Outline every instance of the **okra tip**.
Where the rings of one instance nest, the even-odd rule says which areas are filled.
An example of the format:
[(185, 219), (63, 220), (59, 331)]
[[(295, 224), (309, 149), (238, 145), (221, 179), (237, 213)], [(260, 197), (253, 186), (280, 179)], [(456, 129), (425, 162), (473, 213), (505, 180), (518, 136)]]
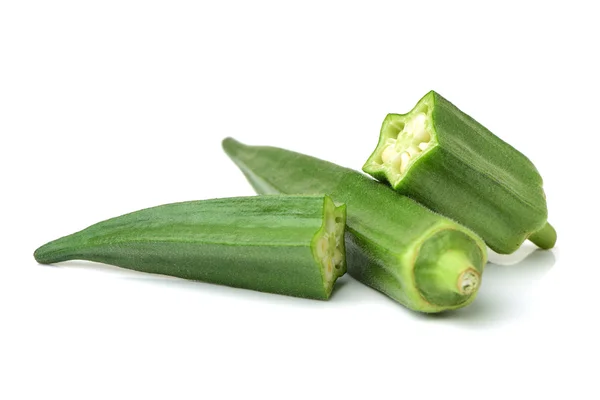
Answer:
[(550, 223), (546, 222), (545, 226), (541, 229), (529, 236), (529, 240), (542, 249), (546, 250), (554, 247), (557, 240), (557, 234), (554, 228)]
[(231, 137), (226, 137), (226, 138), (222, 140), (222, 147), (226, 154), (231, 155), (234, 151), (236, 149), (245, 146), (244, 144)]
[(33, 255), (36, 261), (41, 264), (49, 264), (71, 260), (73, 255), (73, 248), (71, 239), (71, 235), (46, 243), (35, 250)]

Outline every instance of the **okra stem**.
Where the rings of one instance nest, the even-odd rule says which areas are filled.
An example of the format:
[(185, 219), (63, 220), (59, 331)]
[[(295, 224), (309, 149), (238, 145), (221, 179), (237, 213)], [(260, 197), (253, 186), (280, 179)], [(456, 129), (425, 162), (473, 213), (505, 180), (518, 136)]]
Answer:
[(415, 280), (423, 297), (433, 303), (448, 306), (465, 301), (470, 295), (478, 290), (482, 276), (475, 266), (480, 262), (481, 257), (478, 251), (469, 251), (471, 239), (464, 233), (452, 230), (442, 230), (433, 235), (423, 243), (415, 262)]
[(539, 247), (543, 249), (549, 249), (553, 248), (556, 242), (557, 238), (557, 234), (555, 230), (551, 224), (547, 222), (543, 228), (529, 236), (529, 240)]

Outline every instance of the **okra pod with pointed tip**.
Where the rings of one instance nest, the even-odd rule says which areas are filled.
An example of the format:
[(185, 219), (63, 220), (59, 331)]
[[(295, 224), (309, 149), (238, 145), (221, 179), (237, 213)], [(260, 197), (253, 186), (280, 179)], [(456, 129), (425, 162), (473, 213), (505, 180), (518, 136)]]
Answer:
[(356, 279), (380, 291), (413, 310), (432, 313), (466, 306), (473, 301), (479, 288), (481, 277), (486, 260), (485, 243), (468, 229), (447, 218), (434, 213), (409, 198), (399, 195), (388, 187), (356, 171), (305, 155), (273, 147), (248, 146), (229, 138), (223, 141), (224, 150), (238, 166), (258, 193), (315, 194), (324, 193), (347, 205), (346, 242), (348, 271)]
[(383, 122), (377, 147), (362, 169), (377, 179), (388, 183), (401, 194), (411, 197), (420, 203), (466, 226), (482, 237), (490, 248), (499, 253), (507, 254), (515, 251), (528, 238), (541, 248), (552, 248), (556, 240), (556, 233), (547, 220), (547, 207), (540, 174), (528, 158), (498, 137), (437, 93), (431, 90), (408, 114), (389, 114)]
[(336, 206), (328, 196), (264, 196), (231, 198), (175, 203), (141, 210), (98, 223), (78, 232), (51, 242), (37, 249), (34, 254), (37, 261), (46, 264), (76, 259), (101, 262), (143, 272), (149, 272), (255, 290), (316, 299), (329, 299), (335, 280), (346, 272), (344, 236), (346, 214), (344, 205)]

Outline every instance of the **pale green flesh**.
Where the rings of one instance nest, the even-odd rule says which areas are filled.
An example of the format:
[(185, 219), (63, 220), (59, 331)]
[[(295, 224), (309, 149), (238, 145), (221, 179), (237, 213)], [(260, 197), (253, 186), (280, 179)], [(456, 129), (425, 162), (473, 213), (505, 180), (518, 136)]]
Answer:
[(365, 165), (365, 171), (372, 174), (384, 174), (387, 180), (394, 186), (398, 184), (419, 158), (435, 147), (437, 143), (430, 115), (431, 109), (427, 103), (423, 102), (408, 114), (404, 115), (391, 114), (386, 118), (380, 139), (376, 149)]
[(322, 227), (315, 236), (311, 244), (315, 258), (320, 261), (325, 289), (330, 294), (334, 284), (338, 277), (344, 274), (346, 267), (346, 256), (344, 236), (345, 226), (345, 205), (337, 207), (330, 197), (325, 196), (324, 205), (324, 218)]

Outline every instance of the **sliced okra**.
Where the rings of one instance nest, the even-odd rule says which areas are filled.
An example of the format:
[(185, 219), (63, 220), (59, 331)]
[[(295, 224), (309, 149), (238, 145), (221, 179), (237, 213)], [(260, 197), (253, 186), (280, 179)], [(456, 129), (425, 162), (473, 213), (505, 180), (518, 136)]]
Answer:
[(388, 114), (382, 125), (378, 145), (363, 167), (364, 171), (377, 179), (388, 183), (399, 193), (410, 197), (429, 208), (446, 216), (466, 226), (482, 237), (490, 248), (499, 253), (512, 253), (528, 238), (540, 247), (547, 249), (554, 246), (557, 234), (547, 220), (547, 207), (540, 174), (528, 158), (435, 92), (431, 90), (408, 114)]
[(34, 254), (37, 261), (45, 264), (77, 259), (95, 261), (144, 272), (161, 274), (243, 288), (307, 298), (326, 299), (330, 297), (336, 279), (346, 272), (344, 234), (346, 214), (344, 205), (336, 205), (328, 196), (265, 196), (230, 198), (176, 203), (141, 210), (98, 223), (78, 232), (51, 242), (37, 249)]

